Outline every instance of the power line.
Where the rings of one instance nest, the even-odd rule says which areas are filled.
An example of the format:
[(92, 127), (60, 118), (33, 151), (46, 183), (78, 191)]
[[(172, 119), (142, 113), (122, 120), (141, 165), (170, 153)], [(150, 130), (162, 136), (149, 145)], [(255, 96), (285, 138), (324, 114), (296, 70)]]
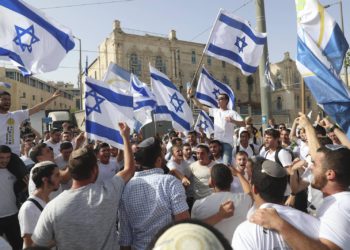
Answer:
[[(213, 27), (211, 26), (207, 28), (192, 38), (190, 41), (194, 41), (197, 38), (205, 33)], [(249, 1), (240, 6), (236, 9), (231, 12), (232, 13), (234, 13), (241, 9), (252, 2), (254, 0), (249, 0)]]
[(58, 6), (48, 7), (40, 8), (41, 10), (54, 9), (68, 8), (77, 7), (88, 6), (99, 5), (103, 5), (117, 3), (127, 2), (136, 1), (134, 0), (115, 0), (115, 1), (97, 2), (90, 3), (86, 3), (70, 5), (66, 5)]

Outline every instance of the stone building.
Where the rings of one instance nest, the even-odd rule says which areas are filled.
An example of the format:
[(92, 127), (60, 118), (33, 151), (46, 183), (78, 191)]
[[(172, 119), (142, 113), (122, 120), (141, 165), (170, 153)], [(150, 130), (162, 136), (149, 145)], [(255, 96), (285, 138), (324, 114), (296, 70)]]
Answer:
[[(11, 110), (17, 110), (30, 108), (39, 103), (47, 99), (52, 96), (55, 91), (60, 88), (54, 84), (48, 83), (38, 79), (34, 77), (23, 77), (22, 73), (16, 69), (12, 69), (0, 67), (0, 82), (5, 82), (11, 84), (11, 89), (6, 89), (11, 95), (11, 100), (12, 104), (11, 106)], [(66, 91), (62, 90), (62, 95), (46, 107), (47, 110), (54, 109), (71, 109), (75, 108), (74, 96)], [(4, 89), (3, 87), (0, 89)]]
[[(167, 75), (184, 95), (186, 91), (186, 83), (191, 82), (195, 73), (197, 67), (200, 63), (201, 57), (205, 44), (179, 40), (174, 29), (170, 32), (168, 37), (157, 36), (148, 34), (135, 34), (125, 33), (122, 29), (119, 21), (114, 21), (113, 29), (109, 36), (98, 47), (99, 55), (89, 66), (88, 71), (88, 75), (93, 78), (100, 80), (106, 72), (110, 62), (115, 63), (138, 76), (144, 83), (150, 83), (149, 67), (149, 63), (156, 68)], [(248, 115), (248, 110), (252, 110), (255, 113), (259, 114), (260, 110), (260, 90), (258, 73), (248, 78), (241, 74), (239, 69), (231, 65), (208, 56), (204, 56), (202, 63), (207, 69), (218, 80), (224, 82), (232, 88), (236, 95), (237, 110), (244, 115)]]
[[(291, 127), (293, 121), (301, 110), (302, 101), (301, 96), (301, 84), (302, 78), (300, 74), (297, 69), (295, 61), (290, 58), (289, 52), (284, 53), (284, 59), (281, 61), (270, 65), (271, 76), (274, 83), (276, 87), (275, 91), (271, 92), (271, 112), (277, 123), (283, 122), (288, 123)], [(305, 84), (305, 113), (307, 114), (312, 110), (312, 119), (315, 119), (319, 110), (316, 102), (311, 93)]]

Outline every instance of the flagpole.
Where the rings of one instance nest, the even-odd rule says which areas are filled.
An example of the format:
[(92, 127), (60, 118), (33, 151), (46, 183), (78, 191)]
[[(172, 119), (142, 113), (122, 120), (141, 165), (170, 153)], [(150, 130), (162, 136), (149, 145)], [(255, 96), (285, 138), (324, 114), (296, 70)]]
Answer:
[(305, 85), (304, 80), (302, 77), (301, 84), (301, 101), (302, 99), (301, 106), (301, 112), (305, 114), (306, 111), (305, 106)]
[[(151, 118), (152, 116), (152, 121), (154, 124), (154, 132), (155, 130), (154, 135), (155, 137), (157, 133), (157, 126), (154, 116), (155, 116), (154, 111), (153, 109), (152, 113)], [(154, 91), (152, 81), (152, 79), (150, 79), (150, 84), (152, 91), (153, 93)], [(149, 61), (149, 69), (151, 65), (151, 64)]]

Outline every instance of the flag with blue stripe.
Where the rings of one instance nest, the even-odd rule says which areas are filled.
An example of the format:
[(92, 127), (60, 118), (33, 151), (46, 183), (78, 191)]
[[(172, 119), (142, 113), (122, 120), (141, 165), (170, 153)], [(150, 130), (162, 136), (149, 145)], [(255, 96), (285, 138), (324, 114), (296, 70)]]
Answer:
[(257, 70), (263, 50), (267, 40), (265, 33), (259, 33), (253, 30), (247, 21), (231, 14), (227, 11), (221, 9), (219, 13), (204, 51), (208, 55), (214, 57), (220, 60), (228, 62), (241, 69), (242, 73), (245, 75), (253, 74)]
[(163, 120), (167, 121), (171, 121), (174, 129), (178, 131), (190, 131), (193, 123), (193, 118), (192, 111), (189, 106), (186, 100), (178, 90), (175, 85), (171, 82), (167, 76), (151, 66), (150, 67), (152, 89), (157, 101), (157, 106), (154, 115), (155, 121), (159, 121)]
[(220, 94), (226, 94), (229, 98), (228, 109), (234, 109), (235, 101), (235, 96), (233, 91), (228, 85), (221, 82), (217, 80), (203, 67), (199, 78), (195, 96), (201, 103), (210, 107), (214, 108), (218, 108), (217, 99)]
[(133, 95), (133, 100), (134, 116), (137, 121), (139, 126), (135, 128), (138, 131), (144, 126), (149, 123), (152, 122), (152, 111), (155, 110), (156, 106), (156, 99), (153, 93), (152, 93), (147, 85), (139, 80), (134, 74), (131, 74), (131, 91)]
[(108, 68), (107, 71), (102, 79), (105, 82), (109, 84), (115, 84), (120, 88), (128, 91), (129, 89), (130, 91), (130, 82), (131, 76), (129, 72), (123, 68), (118, 65), (114, 63), (110, 63)]
[(339, 76), (345, 54), (349, 47), (344, 35), (340, 30), (339, 27), (332, 18), (327, 14), (322, 5), (316, 0), (312, 0), (300, 1), (296, 0), (298, 20), (297, 65), (298, 69), (317, 102), (332, 119), (337, 122), (350, 138), (350, 91), (341, 80)]
[(270, 65), (269, 59), (267, 58), (265, 69), (265, 76), (267, 80), (268, 85), (269, 85), (271, 90), (274, 91), (275, 91), (276, 87), (275, 88), (275, 84), (271, 76)]
[(11, 60), (21, 71), (23, 75), (28, 75), (36, 73), (42, 73), (52, 71), (57, 69), (60, 63), (68, 52), (73, 49), (75, 45), (71, 31), (67, 28), (59, 24), (55, 21), (47, 17), (44, 13), (37, 9), (20, 0), (0, 0), (0, 56), (2, 59)]
[(195, 125), (194, 126), (194, 130), (198, 132), (201, 132), (201, 130), (205, 133), (208, 138), (210, 138), (210, 136), (213, 132), (214, 134), (214, 125), (212, 120), (209, 116), (205, 111), (201, 110), (199, 114)]
[(131, 92), (124, 91), (117, 88), (112, 84), (110, 84), (87, 77), (85, 84), (86, 87), (85, 94), (86, 130), (88, 138), (105, 142), (120, 149), (123, 149), (123, 141), (119, 131), (118, 122), (126, 122), (131, 129), (134, 125), (133, 116), (133, 98)]
[(12, 85), (11, 83), (4, 82), (0, 82), (0, 87), (3, 87), (7, 89), (10, 89)]

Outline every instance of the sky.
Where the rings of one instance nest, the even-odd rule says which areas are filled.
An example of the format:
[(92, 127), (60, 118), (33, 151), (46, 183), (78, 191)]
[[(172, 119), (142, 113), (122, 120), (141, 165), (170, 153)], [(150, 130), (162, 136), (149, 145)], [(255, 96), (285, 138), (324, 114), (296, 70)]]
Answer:
[[(249, 21), (252, 27), (256, 28), (256, 13), (255, 0), (144, 0), (37, 0), (24, 0), (29, 4), (40, 9), (60, 23), (70, 28), (75, 36), (82, 40), (82, 57), (84, 66), (86, 55), (91, 63), (98, 55), (97, 51), (99, 44), (112, 32), (113, 20), (120, 20), (122, 29), (127, 33), (145, 33), (167, 36), (170, 30), (176, 30), (177, 39), (202, 43), (206, 43), (212, 26), (220, 8), (232, 11), (236, 15)], [(290, 55), (294, 60), (296, 56), (296, 16), (294, 0), (265, 0), (265, 6), (266, 26), (268, 38), (268, 46), (270, 62), (274, 63), (282, 60), (286, 51), (290, 51)], [(79, 47), (77, 41), (76, 46), (64, 59), (57, 70), (49, 73), (34, 75), (43, 80), (62, 81), (77, 84), (79, 64)], [(350, 42), (350, 0), (343, 0), (343, 8), (346, 39)], [(338, 0), (320, 0), (321, 4), (335, 4), (327, 9), (340, 26), (340, 13)], [(0, 66), (8, 66), (8, 62), (4, 63), (0, 61)]]

